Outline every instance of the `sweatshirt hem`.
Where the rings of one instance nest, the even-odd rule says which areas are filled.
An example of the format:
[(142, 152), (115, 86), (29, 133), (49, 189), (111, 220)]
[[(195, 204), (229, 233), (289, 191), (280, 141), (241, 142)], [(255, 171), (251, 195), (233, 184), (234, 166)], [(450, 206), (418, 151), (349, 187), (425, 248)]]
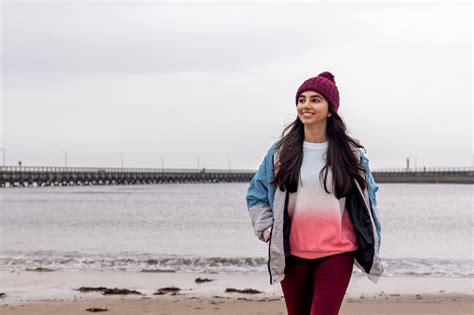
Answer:
[(291, 249), (290, 250), (291, 255), (306, 259), (314, 259), (321, 258), (338, 254), (355, 251), (357, 250), (357, 248), (349, 247), (350, 248), (340, 250), (330, 251), (320, 252), (310, 251), (306, 251)]

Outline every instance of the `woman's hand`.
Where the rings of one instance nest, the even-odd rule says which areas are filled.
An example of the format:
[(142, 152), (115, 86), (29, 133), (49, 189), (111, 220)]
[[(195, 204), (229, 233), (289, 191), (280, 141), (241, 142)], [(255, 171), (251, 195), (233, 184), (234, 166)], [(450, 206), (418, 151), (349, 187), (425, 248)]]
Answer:
[(270, 227), (264, 230), (263, 233), (263, 237), (265, 242), (268, 242), (270, 240), (271, 236), (271, 225)]

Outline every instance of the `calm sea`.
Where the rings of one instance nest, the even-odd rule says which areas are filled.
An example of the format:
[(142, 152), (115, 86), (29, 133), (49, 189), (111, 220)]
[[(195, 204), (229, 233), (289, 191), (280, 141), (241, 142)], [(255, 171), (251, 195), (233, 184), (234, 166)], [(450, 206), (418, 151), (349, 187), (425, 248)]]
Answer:
[[(81, 270), (119, 270), (130, 271), (153, 270), (172, 270), (180, 272), (266, 272), (267, 245), (257, 240), (253, 233), (245, 202), (245, 196), (248, 184), (237, 183), (233, 184), (166, 184), (162, 185), (18, 188), (0, 189), (0, 269), (14, 271), (40, 267), (70, 271)], [(474, 277), (473, 243), (473, 185), (429, 184), (379, 184), (378, 199), (379, 216), (382, 224), (382, 239), (381, 254), (385, 270), (384, 276), (443, 277), (453, 278)], [(357, 267), (353, 273), (363, 275)]]

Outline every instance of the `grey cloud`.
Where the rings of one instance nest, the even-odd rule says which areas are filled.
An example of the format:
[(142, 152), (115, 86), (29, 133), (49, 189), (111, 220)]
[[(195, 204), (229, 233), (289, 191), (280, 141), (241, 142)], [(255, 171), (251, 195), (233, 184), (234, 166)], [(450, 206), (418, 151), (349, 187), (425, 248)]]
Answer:
[[(349, 10), (338, 12), (338, 6), (317, 4), (313, 6), (281, 4), (266, 5), (248, 4), (182, 4), (171, 5), (166, 3), (108, 4), (85, 3), (53, 4), (35, 4), (15, 3), (4, 6), (3, 19), (3, 60), (5, 73), (133, 73), (197, 71), (234, 71), (276, 63), (283, 59), (297, 60), (308, 51), (315, 49), (324, 50), (342, 40), (346, 41), (347, 26), (340, 22), (350, 20), (352, 16)], [(325, 14), (320, 13), (325, 8)]]

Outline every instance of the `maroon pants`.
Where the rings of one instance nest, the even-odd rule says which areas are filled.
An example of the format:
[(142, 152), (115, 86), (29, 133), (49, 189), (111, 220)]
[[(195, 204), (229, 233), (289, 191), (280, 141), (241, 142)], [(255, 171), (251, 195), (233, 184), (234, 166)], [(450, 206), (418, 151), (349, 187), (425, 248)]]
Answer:
[(288, 315), (337, 315), (341, 306), (342, 302), (352, 274), (354, 258), (353, 251), (315, 259), (306, 259), (290, 255), (284, 279), (280, 282), (284, 296)]

